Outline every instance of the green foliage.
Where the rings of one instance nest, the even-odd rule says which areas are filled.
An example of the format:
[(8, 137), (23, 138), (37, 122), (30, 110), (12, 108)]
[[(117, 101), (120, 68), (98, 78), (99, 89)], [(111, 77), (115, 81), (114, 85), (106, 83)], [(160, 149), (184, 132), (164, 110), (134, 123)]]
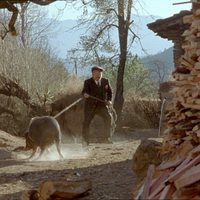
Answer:
[[(128, 60), (126, 65), (124, 79), (124, 91), (126, 96), (130, 95), (131, 94), (135, 95), (139, 97), (150, 97), (155, 94), (155, 90), (153, 82), (150, 78), (150, 74), (148, 69), (142, 64), (140, 60), (136, 57), (131, 56)], [(112, 86), (114, 86), (116, 82), (117, 74), (117, 66), (108, 66), (104, 74), (110, 81)]]
[(153, 88), (151, 88), (152, 83), (151, 83), (149, 70), (146, 68), (145, 67), (138, 58), (133, 58), (129, 60), (128, 59), (127, 65), (125, 70), (124, 83), (125, 91), (126, 89), (125, 94), (130, 93), (132, 93), (138, 96), (145, 97), (145, 96), (149, 96), (149, 94), (151, 94)]

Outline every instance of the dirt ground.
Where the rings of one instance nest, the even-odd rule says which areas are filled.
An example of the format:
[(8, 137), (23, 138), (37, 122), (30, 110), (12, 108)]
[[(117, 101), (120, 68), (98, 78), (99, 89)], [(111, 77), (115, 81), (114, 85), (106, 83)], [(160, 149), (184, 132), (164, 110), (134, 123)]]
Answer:
[(20, 192), (38, 187), (40, 183), (46, 180), (82, 180), (89, 179), (92, 183), (92, 189), (88, 196), (81, 199), (85, 200), (116, 199), (133, 199), (132, 195), (132, 191), (136, 182), (136, 178), (132, 171), (132, 157), (139, 144), (141, 139), (148, 138), (154, 139), (161, 142), (161, 138), (157, 138), (158, 130), (153, 129), (149, 130), (138, 130), (126, 131), (122, 134), (115, 135), (113, 139), (114, 143), (112, 144), (99, 144), (91, 143), (88, 150), (82, 149), (80, 144), (62, 144), (62, 152), (65, 158), (64, 160), (58, 160), (58, 155), (55, 149), (51, 149), (51, 153), (42, 157), (40, 161), (24, 161), (23, 159), (28, 157), (31, 152), (13, 152), (14, 149), (25, 144), (23, 139), (13, 137), (2, 131), (0, 131), (0, 199), (5, 200), (19, 200)]

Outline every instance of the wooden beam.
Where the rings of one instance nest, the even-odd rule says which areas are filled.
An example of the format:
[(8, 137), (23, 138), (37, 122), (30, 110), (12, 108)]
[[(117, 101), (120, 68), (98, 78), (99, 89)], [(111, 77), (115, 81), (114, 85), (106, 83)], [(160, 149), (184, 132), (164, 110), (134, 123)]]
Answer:
[(173, 3), (173, 5), (178, 5), (183, 4), (192, 3), (192, 1), (184, 1), (186, 2)]

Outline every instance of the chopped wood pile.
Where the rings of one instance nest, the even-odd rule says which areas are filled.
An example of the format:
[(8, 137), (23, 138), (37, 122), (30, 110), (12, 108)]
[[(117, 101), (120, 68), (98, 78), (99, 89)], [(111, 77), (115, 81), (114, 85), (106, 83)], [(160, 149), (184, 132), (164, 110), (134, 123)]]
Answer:
[(184, 42), (182, 45), (184, 52), (180, 59), (180, 64), (173, 73), (174, 81), (176, 83), (177, 87), (174, 88), (173, 93), (173, 100), (166, 109), (167, 129), (164, 131), (167, 135), (164, 140), (163, 145), (163, 153), (166, 154), (172, 153), (173, 155), (180, 148), (181, 144), (190, 141), (192, 146), (197, 146), (200, 142), (200, 87), (199, 83), (200, 79), (200, 1), (196, 1), (193, 4), (192, 14), (187, 16), (183, 17), (183, 22), (191, 25), (190, 26), (189, 29), (184, 32), (182, 36), (184, 37)]
[(65, 181), (67, 182), (59, 181), (46, 181), (41, 184), (38, 190), (34, 190), (23, 192), (22, 191), (21, 198), (23, 200), (61, 200), (78, 199), (76, 198), (81, 199), (81, 197), (88, 195), (88, 193), (91, 189), (91, 182), (86, 180), (84, 181)]
[(200, 199), (200, 145), (189, 152), (187, 157), (180, 157), (175, 160), (168, 161), (163, 163), (157, 167), (154, 165), (150, 165), (148, 169), (147, 175), (145, 181), (134, 200), (145, 199), (161, 200), (170, 199), (174, 200), (181, 199)]
[(200, 0), (192, 0), (192, 14), (183, 17), (183, 23), (188, 24), (189, 28), (182, 33), (183, 40), (182, 47), (184, 52), (180, 58), (179, 63), (172, 75), (176, 86), (173, 90), (173, 99), (167, 107), (166, 111), (167, 127), (165, 131), (166, 135), (163, 142), (162, 153), (164, 160), (159, 166), (150, 165), (148, 169), (147, 175), (144, 183), (140, 189), (135, 199), (181, 199), (200, 199)]

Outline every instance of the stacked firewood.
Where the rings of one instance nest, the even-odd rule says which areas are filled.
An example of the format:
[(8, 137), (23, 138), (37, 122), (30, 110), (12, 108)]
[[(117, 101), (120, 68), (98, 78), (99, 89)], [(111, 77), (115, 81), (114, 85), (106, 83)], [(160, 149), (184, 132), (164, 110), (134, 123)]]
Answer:
[(165, 130), (166, 136), (163, 143), (163, 153), (176, 153), (182, 143), (190, 141), (193, 146), (197, 146), (200, 142), (200, 0), (194, 0), (193, 5), (192, 14), (184, 17), (183, 20), (184, 23), (190, 24), (190, 28), (183, 33), (184, 41), (182, 45), (184, 52), (180, 59), (180, 64), (173, 73), (174, 81), (176, 86), (173, 90), (173, 100), (170, 104), (166, 109), (167, 129)]
[(200, 199), (200, 144), (197, 147), (190, 151), (186, 157), (180, 157), (175, 160), (169, 161), (163, 163), (157, 167), (150, 165), (148, 169), (147, 175), (145, 181), (134, 200), (144, 199), (163, 200), (170, 199), (174, 200), (181, 199)]
[(135, 199), (181, 199), (200, 199), (200, 0), (192, 0), (192, 14), (184, 17), (182, 22), (189, 24), (189, 29), (183, 33), (184, 41), (182, 45), (184, 52), (179, 61), (180, 64), (173, 73), (174, 81), (176, 86), (173, 90), (173, 99), (167, 107), (166, 111), (167, 127), (165, 131), (165, 135), (161, 152), (164, 156), (163, 162), (158, 166), (150, 165), (147, 174), (146, 178)]

